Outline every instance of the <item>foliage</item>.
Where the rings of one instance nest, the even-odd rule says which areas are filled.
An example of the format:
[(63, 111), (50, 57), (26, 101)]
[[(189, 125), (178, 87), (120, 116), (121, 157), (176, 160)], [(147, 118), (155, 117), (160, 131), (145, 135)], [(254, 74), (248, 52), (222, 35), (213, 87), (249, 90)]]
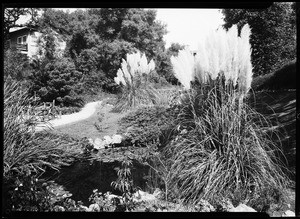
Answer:
[[(282, 194), (287, 185), (286, 169), (276, 154), (283, 153), (276, 145), (267, 131), (271, 124), (266, 118), (247, 105), (247, 92), (249, 91), (252, 79), (251, 50), (249, 43), (250, 29), (246, 24), (242, 29), (239, 38), (237, 34), (237, 27), (233, 26), (227, 33), (222, 30), (210, 35), (205, 46), (200, 47), (194, 59), (190, 51), (186, 50), (179, 52), (178, 57), (172, 59), (176, 76), (186, 89), (181, 96), (178, 118), (175, 123), (180, 132), (176, 139), (164, 148), (163, 152), (168, 166), (168, 170), (171, 174), (169, 186), (171, 191), (180, 199), (193, 204), (198, 203), (202, 198), (212, 203), (218, 198), (229, 198), (238, 203), (242, 201), (254, 199), (265, 191), (275, 190)], [(190, 81), (197, 79), (191, 86)], [(276, 135), (276, 131), (270, 134)]]
[(103, 212), (113, 212), (118, 210), (117, 206), (117, 201), (113, 201), (108, 198), (109, 193), (107, 193), (103, 194), (96, 189), (92, 191), (94, 192), (93, 193), (89, 198), (89, 200), (93, 203), (91, 204), (96, 204), (96, 207), (98, 204), (99, 208), (97, 208), (99, 209), (95, 208), (96, 211)]
[(274, 2), (271, 6), (265, 9), (223, 9), (224, 19), (225, 22), (224, 27), (227, 29), (237, 23), (239, 31), (246, 22), (250, 25), (252, 30), (252, 36), (250, 41), (253, 51), (251, 58), (254, 67), (253, 71), (255, 76), (271, 73), (291, 60), (295, 59), (296, 55), (296, 12), (295, 3), (287, 2)]
[(59, 59), (63, 57), (65, 46), (64, 38), (52, 29), (48, 27), (44, 28), (39, 27), (39, 34), (37, 38), (38, 51), (36, 55), (33, 57), (39, 60), (43, 60), (49, 62), (56, 60), (54, 59)]
[(122, 131), (123, 134), (126, 129), (126, 138), (130, 139), (132, 144), (138, 146), (142, 146), (144, 147), (154, 142), (160, 141), (164, 146), (169, 139), (165, 138), (173, 132), (172, 127), (170, 130), (169, 127), (171, 126), (173, 118), (175, 113), (172, 109), (168, 109), (163, 106), (155, 106), (151, 107), (142, 107), (137, 109), (121, 119), (120, 123), (121, 127), (120, 127), (119, 131)]
[(128, 159), (130, 158), (125, 158), (121, 163), (121, 168), (117, 167), (115, 169), (117, 173), (118, 177), (117, 180), (112, 182), (111, 185), (114, 189), (117, 189), (122, 192), (122, 198), (124, 207), (125, 207), (124, 211), (129, 211), (133, 209), (134, 208), (133, 195), (134, 189), (133, 184), (133, 180), (131, 176), (132, 160)]
[(13, 49), (9, 49), (4, 51), (4, 66), (3, 64), (4, 79), (8, 77), (10, 77), (19, 81), (23, 80), (28, 76), (31, 74), (32, 69), (29, 64), (28, 58), (24, 55), (20, 53)]
[(116, 75), (118, 68), (120, 68), (122, 58), (127, 54), (137, 49), (141, 51), (151, 58), (154, 58), (163, 51), (164, 47), (163, 35), (166, 33), (165, 26), (155, 20), (157, 13), (153, 10), (147, 10), (135, 8), (94, 8), (96, 9), (79, 10), (69, 13), (48, 9), (45, 11), (41, 20), (42, 27), (49, 27), (64, 35), (67, 41), (67, 52), (69, 56), (77, 62), (76, 66), (77, 70), (81, 71), (88, 76), (90, 71), (97, 72), (103, 72), (106, 76), (100, 81), (103, 82), (103, 89), (111, 92), (118, 90), (112, 80)]
[(292, 89), (296, 89), (296, 62), (294, 61), (285, 65), (281, 68), (273, 73), (272, 73), (254, 78), (253, 83), (252, 81), (252, 86), (255, 91), (264, 90), (271, 90)]
[(176, 77), (174, 77), (174, 72), (172, 66), (171, 60), (171, 56), (177, 56), (179, 51), (184, 49), (185, 46), (181, 45), (178, 43), (172, 43), (170, 47), (165, 51), (157, 55), (157, 68), (156, 68), (159, 75), (164, 77), (169, 83), (173, 84), (173, 85), (178, 83), (178, 81)]
[(122, 59), (122, 67), (118, 70), (117, 75), (114, 79), (117, 84), (121, 84), (122, 93), (118, 99), (119, 100), (114, 108), (115, 111), (127, 110), (128, 108), (135, 107), (142, 104), (150, 104), (154, 103), (156, 98), (157, 94), (149, 82), (149, 74), (155, 69), (155, 65), (152, 59), (148, 64), (147, 57), (143, 53), (142, 57), (139, 51), (132, 54), (127, 54), (127, 60)]
[[(286, 187), (286, 177), (281, 167), (282, 165), (276, 157), (275, 151), (281, 151), (272, 143), (272, 139), (265, 133), (266, 122), (265, 118), (253, 110), (244, 103), (239, 101), (239, 96), (225, 92), (215, 87), (211, 89), (200, 89), (192, 94), (183, 101), (178, 124), (181, 128), (181, 133), (176, 140), (169, 145), (164, 152), (166, 157), (170, 158), (171, 186), (170, 191), (178, 191), (177, 195), (182, 198), (187, 202), (196, 203), (202, 198), (211, 202), (217, 197), (228, 197), (235, 199), (239, 202), (247, 198), (251, 198), (255, 194), (260, 194), (264, 189), (273, 188), (280, 192)], [(234, 195), (237, 191), (242, 195), (239, 196)]]
[(62, 106), (75, 106), (80, 107), (84, 104), (82, 99), (79, 95), (82, 91), (81, 83), (80, 82), (82, 75), (80, 72), (76, 71), (74, 63), (70, 60), (66, 58), (61, 59), (51, 62), (47, 62), (43, 65), (30, 77), (32, 85), (30, 91), (33, 94), (35, 91), (40, 98), (42, 102), (52, 102), (53, 99)]
[(46, 191), (42, 188), (40, 183), (36, 181), (40, 174), (44, 172), (46, 168), (57, 170), (63, 165), (68, 165), (82, 152), (74, 150), (74, 146), (79, 143), (67, 141), (57, 136), (51, 136), (47, 133), (35, 133), (36, 120), (33, 116), (26, 117), (25, 113), (28, 107), (32, 103), (32, 99), (28, 97), (28, 92), (21, 87), (19, 82), (6, 80), (4, 84), (4, 120), (3, 165), (4, 194), (6, 194), (7, 206), (5, 207), (9, 210), (39, 210), (48, 208)]
[(18, 175), (16, 179), (11, 178), (10, 180), (5, 179), (3, 183), (4, 187), (3, 194), (6, 201), (5, 201), (4, 205), (4, 209), (8, 211), (48, 211), (52, 208), (50, 201), (50, 194), (47, 190), (45, 185), (46, 183), (33, 176), (27, 175)]

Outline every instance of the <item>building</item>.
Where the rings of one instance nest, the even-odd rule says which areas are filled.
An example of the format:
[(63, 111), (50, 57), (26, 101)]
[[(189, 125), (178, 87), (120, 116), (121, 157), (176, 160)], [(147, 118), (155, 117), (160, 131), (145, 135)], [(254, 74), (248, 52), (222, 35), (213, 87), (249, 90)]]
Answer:
[[(36, 27), (23, 27), (16, 29), (10, 30), (9, 34), (9, 38), (8, 42), (9, 48), (13, 49), (17, 49), (20, 53), (25, 54), (31, 59), (35, 58), (39, 58), (44, 55), (44, 51), (42, 50), (44, 42), (42, 35), (43, 34), (39, 32)], [(59, 34), (54, 31), (53, 30), (53, 34), (55, 38), (56, 50), (57, 56), (61, 56), (66, 46), (66, 43)]]

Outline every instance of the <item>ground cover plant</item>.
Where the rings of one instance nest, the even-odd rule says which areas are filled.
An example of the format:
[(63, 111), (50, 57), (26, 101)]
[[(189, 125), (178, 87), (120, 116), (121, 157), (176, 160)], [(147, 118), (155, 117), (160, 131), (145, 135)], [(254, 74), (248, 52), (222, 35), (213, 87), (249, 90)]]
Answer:
[[(267, 120), (257, 112), (247, 105), (247, 96), (252, 80), (251, 50), (249, 39), (251, 31), (249, 26), (245, 25), (242, 29), (238, 38), (237, 27), (233, 26), (227, 33), (223, 29), (211, 34), (206, 42), (199, 48), (195, 58), (189, 50), (180, 51), (177, 57), (171, 59), (174, 66), (175, 75), (187, 91), (182, 99), (182, 103), (178, 121), (178, 125), (182, 131), (177, 140), (165, 147), (165, 155), (169, 160), (169, 170), (172, 174), (171, 189), (178, 196), (187, 202), (196, 204), (202, 198), (213, 203), (223, 198), (228, 198), (237, 204), (243, 201), (251, 203), (256, 196), (268, 191), (275, 191), (280, 196), (286, 187), (287, 182), (282, 165), (274, 153), (279, 151), (264, 130), (268, 124)], [(195, 81), (192, 86), (190, 81)]]

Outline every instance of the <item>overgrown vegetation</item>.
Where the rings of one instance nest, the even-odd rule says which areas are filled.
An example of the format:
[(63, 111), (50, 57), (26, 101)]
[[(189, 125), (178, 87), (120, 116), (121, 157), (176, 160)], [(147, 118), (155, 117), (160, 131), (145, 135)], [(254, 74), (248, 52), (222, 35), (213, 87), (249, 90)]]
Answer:
[[(157, 14), (154, 10), (111, 8), (80, 10), (70, 13), (46, 9), (39, 22), (43, 37), (44, 56), (29, 64), (28, 60), (14, 51), (6, 50), (4, 60), (4, 156), (4, 197), (6, 210), (20, 211), (155, 211), (159, 209), (169, 210), (170, 201), (179, 205), (180, 210), (223, 211), (224, 201), (228, 200), (234, 204), (244, 203), (260, 211), (266, 212), (272, 204), (282, 205), (289, 182), (286, 176), (289, 171), (280, 160), (284, 155), (278, 145), (276, 130), (270, 131), (271, 122), (249, 106), (249, 92), (265, 89), (295, 89), (295, 62), (291, 62), (274, 73), (252, 78), (253, 72), (258, 75), (271, 70), (293, 57), (294, 46), (293, 42), (294, 24), (293, 17), (279, 21), (284, 14), (294, 14), (289, 5), (274, 3), (271, 9), (263, 11), (263, 18), (257, 19), (257, 11), (237, 10), (224, 10), (227, 32), (221, 29), (210, 34), (205, 41), (200, 43), (196, 55), (180, 44), (172, 44), (168, 50), (164, 49), (165, 26), (155, 20)], [(87, 102), (100, 100), (108, 96), (113, 98), (103, 102), (113, 104), (115, 112), (131, 109), (129, 114), (121, 119), (119, 132), (124, 138), (122, 144), (131, 148), (116, 148), (124, 155), (116, 169), (117, 177), (111, 184), (112, 188), (120, 191), (121, 197), (94, 190), (89, 199), (92, 204), (87, 208), (82, 202), (71, 199), (69, 193), (64, 192), (62, 198), (51, 192), (53, 183), (39, 178), (47, 170), (58, 170), (83, 158), (89, 168), (90, 155), (107, 156), (106, 151), (100, 153), (86, 138), (78, 140), (65, 135), (34, 131), (37, 122), (35, 116), (25, 115), (36, 94), (43, 101), (54, 101), (61, 106), (62, 114), (76, 112)], [(153, 203), (137, 202), (134, 194), (137, 190), (132, 177), (133, 161), (149, 166), (148, 188), (151, 192), (158, 188), (162, 189), (160, 201)], [(260, 35), (261, 24), (266, 25), (269, 34), (274, 29), (272, 21), (280, 22), (279, 35), (285, 30), (292, 34), (286, 37), (280, 57), (275, 57), (271, 50), (279, 52), (275, 41), (257, 46), (264, 38), (273, 39), (271, 35)], [(68, 43), (65, 52), (57, 54), (53, 29)], [(101, 124), (103, 116), (99, 116), (94, 124), (102, 131)], [(134, 158), (126, 157), (127, 153), (136, 150)], [(261, 48), (266, 48), (266, 54), (260, 58)], [(116, 160), (119, 155), (115, 153), (109, 160)], [(274, 11), (279, 11), (280, 16), (273, 16)], [(181, 85), (180, 89), (168, 83)], [(208, 210), (203, 207), (208, 200)], [(73, 180), (78, 180), (74, 173)]]
[[(62, 138), (53, 136), (49, 137), (35, 133), (36, 119), (32, 116), (25, 116), (26, 109), (33, 100), (28, 95), (28, 91), (20, 86), (20, 83), (13, 80), (6, 80), (4, 84), (4, 140), (3, 157), (4, 163), (3, 167), (4, 193), (8, 201), (6, 208), (10, 210), (41, 210), (47, 207), (47, 200), (42, 198), (48, 197), (44, 193), (46, 192), (38, 181), (40, 174), (44, 172), (46, 168), (57, 170), (63, 165), (69, 165), (80, 153), (74, 149), (74, 145), (77, 145), (77, 142), (64, 141)], [(19, 189), (24, 192), (19, 193)]]
[[(214, 41), (220, 45), (210, 52), (209, 47), (200, 48), (195, 60), (188, 50), (180, 52), (177, 58), (171, 59), (174, 65), (175, 75), (184, 87), (187, 91), (182, 97), (177, 125), (181, 131), (176, 140), (164, 148), (165, 159), (168, 159), (169, 170), (171, 174), (170, 189), (175, 195), (189, 203), (197, 204), (202, 198), (216, 204), (221, 198), (229, 198), (237, 203), (248, 200), (252, 200), (257, 195), (273, 190), (282, 195), (287, 182), (284, 168), (274, 153), (280, 151), (272, 142), (265, 130), (268, 126), (267, 120), (261, 115), (247, 105), (247, 93), (250, 88), (252, 77), (252, 68), (250, 59), (251, 51), (249, 44), (250, 29), (246, 25), (241, 32), (241, 38), (237, 38), (237, 28), (233, 27), (228, 33), (219, 32), (210, 36), (205, 45), (214, 45)], [(236, 42), (235, 46), (225, 47), (231, 44)], [(195, 80), (195, 82), (191, 87), (190, 82)], [(194, 73), (194, 64), (197, 68)], [(220, 57), (217, 62), (216, 57)], [(206, 64), (202, 60), (207, 60)]]
[(130, 140), (132, 145), (138, 146), (145, 147), (153, 142), (160, 142), (163, 146), (168, 142), (175, 131), (171, 128), (173, 120), (176, 115), (174, 111), (164, 106), (154, 106), (152, 107), (142, 107), (130, 113), (125, 117), (120, 120), (120, 126), (119, 132), (125, 133), (126, 138)]

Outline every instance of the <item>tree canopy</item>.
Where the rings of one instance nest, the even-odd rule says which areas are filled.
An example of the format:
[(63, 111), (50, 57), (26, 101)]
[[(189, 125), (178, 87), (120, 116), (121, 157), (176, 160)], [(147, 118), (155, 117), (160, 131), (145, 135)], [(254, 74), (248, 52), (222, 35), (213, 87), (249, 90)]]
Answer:
[(237, 24), (240, 32), (241, 27), (246, 23), (250, 25), (252, 34), (250, 41), (252, 48), (252, 59), (254, 70), (254, 76), (263, 75), (275, 71), (286, 63), (296, 58), (296, 12), (295, 3), (285, 2), (274, 2), (271, 6), (265, 9), (223, 9), (224, 19), (225, 22), (224, 27), (228, 30), (232, 25)]

